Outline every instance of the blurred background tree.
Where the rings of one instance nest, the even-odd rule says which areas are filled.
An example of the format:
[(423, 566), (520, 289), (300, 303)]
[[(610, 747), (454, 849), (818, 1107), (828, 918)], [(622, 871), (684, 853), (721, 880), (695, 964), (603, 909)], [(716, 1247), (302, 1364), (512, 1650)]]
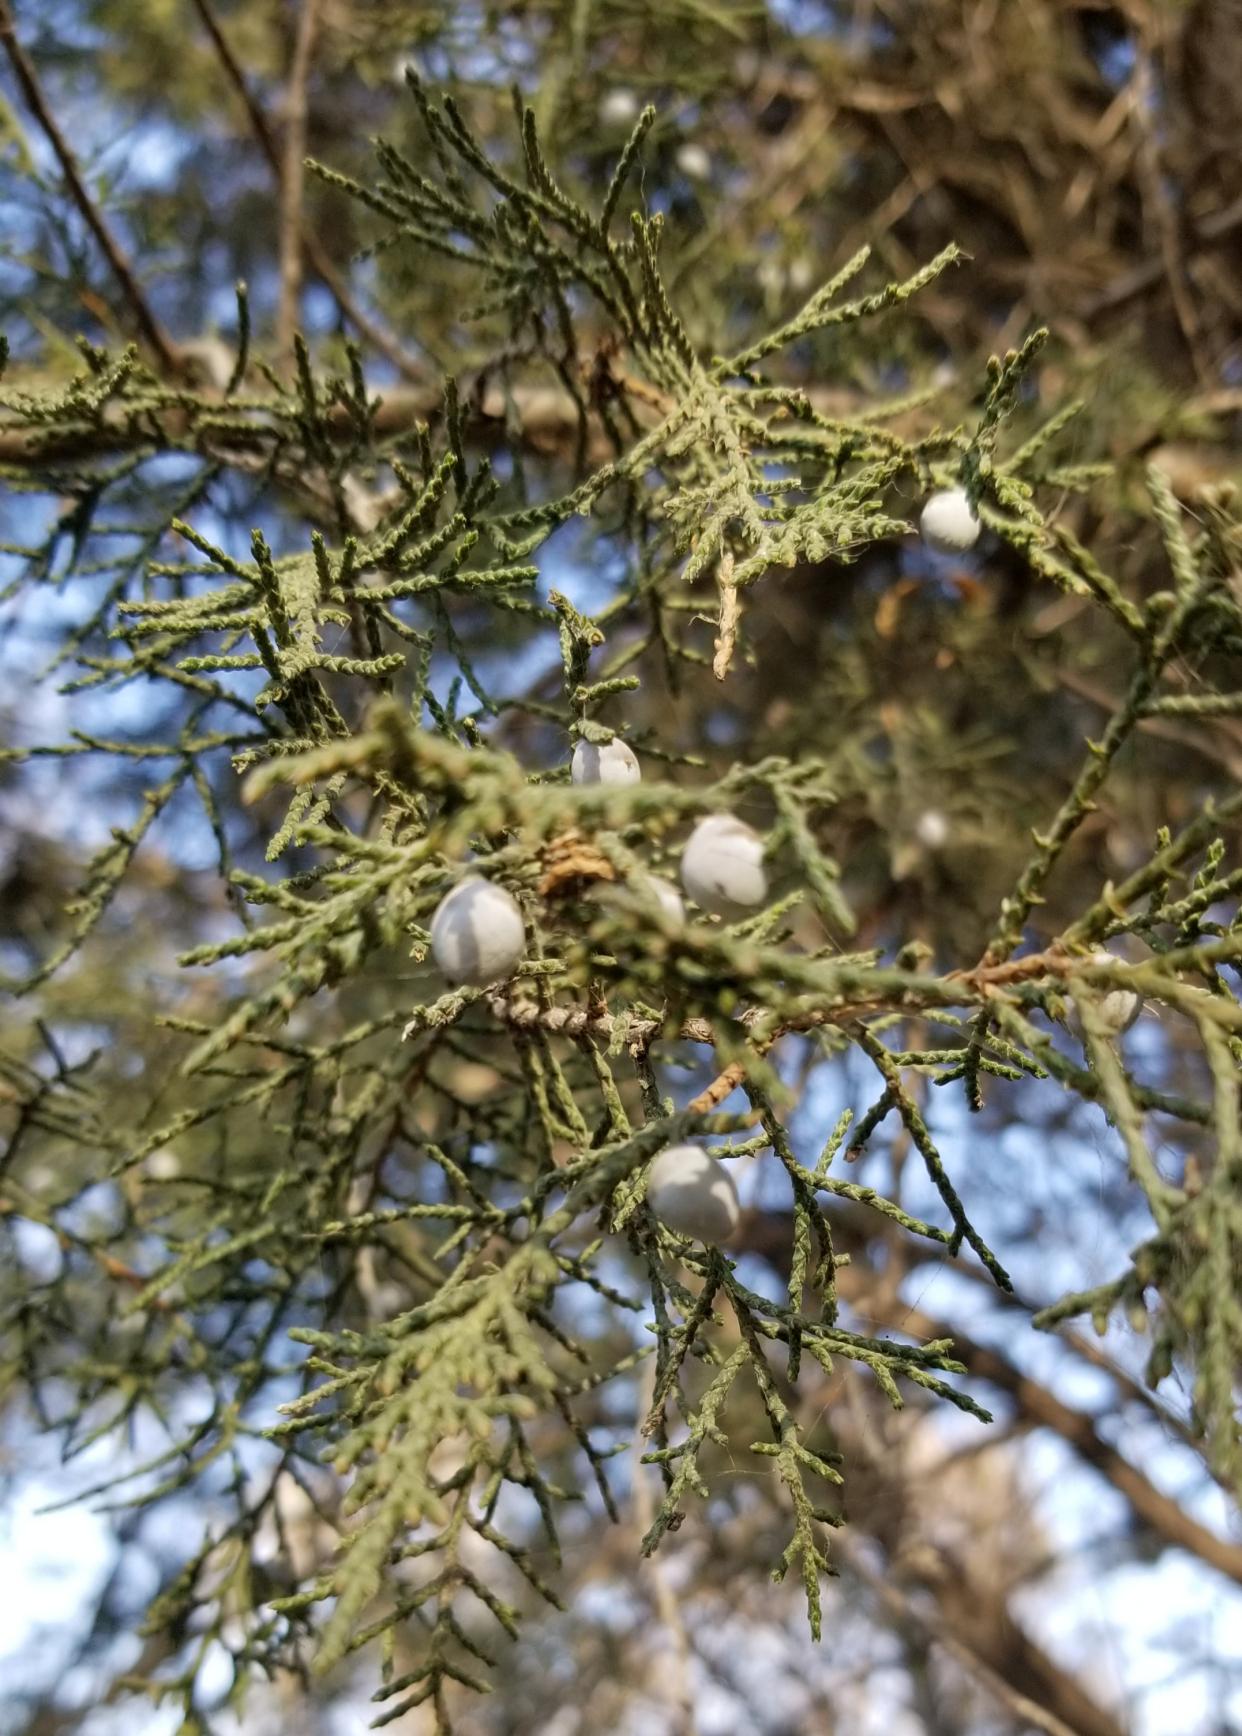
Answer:
[[(320, 528), (335, 563), (347, 536), (389, 535), (423, 453), (465, 469), (488, 457), (510, 514), (562, 498), (655, 426), (670, 400), (580, 284), (513, 333), (501, 315), (542, 293), (538, 270), (469, 280), (470, 236), (400, 205), (397, 159), (381, 188), (372, 139), (453, 192), (405, 70), (457, 97), (479, 151), (517, 173), (516, 82), (557, 180), (597, 213), (645, 103), (656, 108), (619, 208), (663, 216), (659, 270), (696, 354), (738, 354), (869, 246), (861, 294), (910, 278), (952, 242), (969, 256), (880, 320), (809, 329), (785, 350), (782, 376), (863, 455), (879, 407), (904, 458), (886, 484), (892, 520), (915, 518), (930, 472), (958, 450), (937, 431), (978, 426), (988, 355), (1051, 333), (1016, 388), (1006, 452), (1080, 400), (1032, 481), (1071, 568), (1110, 574), (1135, 611), (1171, 586), (1147, 471), (1237, 563), (1221, 490), (1239, 471), (1241, 194), (1237, 6), (1023, 0), (446, 5), (385, 0), (3, 0), (1, 327), (9, 339), (0, 457), (12, 589), (6, 599), (1, 964), (30, 989), (2, 1011), (4, 1445), (15, 1510), (85, 1492), (100, 1571), (48, 1632), (16, 1616), (4, 1695), (13, 1731), (356, 1729), (366, 1721), (374, 1658), (311, 1679), (300, 1665), (266, 1683), (253, 1666), (288, 1637), (266, 1610), (332, 1560), (340, 1488), (308, 1458), (267, 1463), (258, 1437), (306, 1373), (287, 1341), (252, 1336), (283, 1268), (238, 1257), (181, 1336), (181, 1306), (147, 1281), (261, 1220), (291, 1115), (328, 1129), (348, 1179), (339, 1219), (443, 1194), (425, 1149), (480, 1129), (500, 1146), (535, 1059), (485, 1038), (486, 1018), (411, 1051), (396, 1042), (413, 1007), (439, 992), (399, 931), (345, 959), (235, 1075), (371, 1032), (331, 1101), (289, 1110), (259, 1072), (263, 1120), (186, 1123), (131, 1163), (130, 1106), (143, 1138), (185, 1104), (186, 1028), (210, 1032), (267, 979), (245, 958), (187, 972), (175, 960), (250, 923), (278, 806), (242, 803), (242, 772), (271, 750), (249, 675), (218, 666), (118, 684), (117, 606), (251, 555), (256, 526), (280, 563)], [(523, 1617), (516, 1643), (493, 1621), (468, 1635), (499, 1662), (489, 1700), (442, 1686), (461, 1731), (1222, 1732), (1242, 1724), (1242, 1543), (1182, 1343), (1158, 1397), (1144, 1384), (1155, 1333), (1138, 1308), (1038, 1336), (1033, 1311), (1113, 1278), (1152, 1234), (1148, 1206), (1100, 1109), (1041, 1080), (991, 1078), (980, 1113), (913, 1073), (959, 1192), (1016, 1285), (1007, 1297), (968, 1259), (843, 1195), (829, 1203), (846, 1325), (905, 1343), (951, 1338), (988, 1429), (913, 1385), (899, 1414), (851, 1362), (801, 1373), (796, 1415), (843, 1456), (847, 1527), (829, 1537), (823, 1641), (808, 1642), (800, 1585), (768, 1581), (789, 1536), (782, 1488), (745, 1449), (764, 1424), (756, 1395), (702, 1462), (712, 1493), (648, 1562), (637, 1555), (664, 1493), (634, 1434), (652, 1399), (641, 1331), (594, 1293), (573, 1326), (595, 1366), (624, 1369), (530, 1431), (546, 1478), (582, 1495), (561, 1523), (560, 1612), (513, 1572), (499, 1592)], [(710, 570), (679, 593), (635, 480), (524, 553), (534, 587), (436, 593), (402, 650), (422, 671), (427, 727), (551, 771), (568, 757), (566, 679), (545, 616), (553, 589), (606, 628), (617, 671), (642, 681), (599, 713), (686, 793), (769, 755), (825, 765), (833, 796), (808, 812), (857, 925), (849, 946), (943, 971), (974, 966), (1025, 863), (1127, 692), (1134, 638), (1082, 583), (1057, 587), (1021, 538), (989, 533), (976, 554), (945, 560), (880, 525), (843, 559), (808, 550), (748, 591), (728, 679), (712, 674), (724, 630)], [(1044, 888), (1026, 937), (1037, 951), (1238, 783), (1242, 733), (1221, 640), (1169, 663), (1163, 710), (1142, 717)], [(409, 1223), (325, 1240), (278, 1323), (373, 1332), (426, 1295), (428, 1254)], [(778, 1051), (790, 1148), (811, 1168), (841, 1111), (875, 1103), (874, 1066), (856, 1049), (806, 1036)], [(749, 1156), (737, 1272), (759, 1294), (784, 1295), (794, 1229), (785, 1169)], [(1198, 1027), (1149, 1012), (1125, 1043), (1151, 1088), (1194, 1099), (1207, 1089)], [(846, 1179), (932, 1217), (910, 1122), (888, 1117)], [(1189, 1193), (1223, 1161), (1182, 1123), (1155, 1149)], [(330, 647), (379, 690), (393, 683), (351, 604)], [(684, 1109), (718, 1070), (691, 1045), (670, 1046), (662, 1085)], [(298, 381), (294, 332), (304, 332), (316, 380), (344, 379), (318, 425)], [(1201, 911), (1234, 934), (1237, 879), (1210, 863)], [(135, 342), (143, 383), (83, 388), (81, 334), (95, 381)], [(391, 1641), (394, 1680), (425, 1655), (419, 1610)], [(245, 1396), (244, 1427), (222, 1430), (213, 1358)], [(787, 918), (797, 946), (846, 940), (809, 907)], [(302, 838), (282, 865), (313, 890), (323, 839)], [(530, 1513), (515, 1514), (535, 1580), (554, 1572)], [(645, 1257), (615, 1237), (616, 1283), (638, 1295)], [(747, 819), (770, 822), (764, 791), (736, 785)], [(365, 837), (369, 810), (352, 793), (336, 817)], [(932, 1051), (933, 1031), (909, 1018), (907, 1052)], [(353, 367), (382, 400), (367, 423)], [(376, 1180), (391, 1150), (401, 1185)]]

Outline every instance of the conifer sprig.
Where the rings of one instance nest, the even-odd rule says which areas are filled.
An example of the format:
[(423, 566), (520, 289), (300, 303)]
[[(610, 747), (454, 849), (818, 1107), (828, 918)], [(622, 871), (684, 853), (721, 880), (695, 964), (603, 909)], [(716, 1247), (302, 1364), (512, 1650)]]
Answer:
[[(224, 1515), (151, 1613), (177, 1637), (177, 1670), (151, 1689), (193, 1713), (195, 1678), (212, 1643), (248, 1669), (334, 1663), (422, 1627), (420, 1661), (383, 1681), (379, 1724), (427, 1701), (448, 1729), (454, 1687), (483, 1687), (496, 1636), (517, 1631), (527, 1593), (548, 1602), (566, 1503), (625, 1498), (613, 1458), (640, 1429), (666, 1487), (642, 1550), (652, 1552), (715, 1485), (719, 1450), (739, 1444), (773, 1476), (790, 1528), (774, 1574), (800, 1577), (814, 1631), (845, 1464), (795, 1408), (800, 1383), (846, 1359), (899, 1406), (913, 1387), (986, 1421), (947, 1340), (909, 1343), (864, 1332), (841, 1298), (841, 1205), (1011, 1284), (966, 1191), (938, 1103), (1037, 1082), (1108, 1116), (1153, 1230), (1115, 1281), (1047, 1308), (1038, 1323), (1151, 1311), (1153, 1385), (1187, 1363), (1206, 1454), (1222, 1479), (1242, 1484), (1234, 1383), (1242, 1336), (1238, 1075), (1242, 1036), (1237, 796), (1195, 815), (1119, 885), (1104, 883), (1059, 934), (1036, 927), (1048, 886), (1145, 718), (1229, 713), (1242, 686), (1237, 521), (1222, 499), (1194, 532), (1158, 474), (1149, 483), (1171, 585), (1136, 597), (1043, 512), (1049, 493), (1091, 481), (1054, 457), (1070, 409), (1002, 452), (1042, 334), (992, 364), (975, 426), (908, 436), (873, 407), (838, 416), (776, 376), (785, 352), (906, 304), (962, 257), (952, 246), (906, 280), (840, 300), (868, 263), (856, 255), (790, 320), (719, 357), (675, 307), (660, 266), (661, 222), (641, 208), (617, 236), (650, 116), (640, 118), (597, 213), (562, 183), (521, 103), (512, 161), (489, 158), (460, 111), (415, 86), (429, 153), (417, 163), (383, 143), (376, 185), (347, 184), (381, 223), (378, 246), (432, 250), (478, 283), (480, 330), (499, 332), (502, 376), (519, 355), (551, 368), (575, 403), (577, 473), (531, 493), (481, 453), (459, 385), (440, 381), (427, 419), (388, 421), (352, 350), (334, 372), (299, 343), (292, 378), (243, 396), (247, 336), (222, 394), (169, 383), (137, 357), (83, 348), (84, 368), (59, 390), (0, 396), (5, 473), (59, 503), (16, 554), (26, 595), (81, 585), (90, 600), (55, 658), (70, 702), (157, 693), (141, 736), (84, 727), (67, 742), (19, 744), (9, 761), (102, 756), (130, 775), (132, 814), (90, 858), (69, 917), (14, 986), (44, 996), (129, 921), (153, 837), (196, 805), (216, 847), (216, 875), (163, 1013), (149, 1096), (99, 1056), (71, 1066), (54, 1046), (0, 1058), (8, 1148), (2, 1223), (50, 1230), (63, 1261), (42, 1308), (15, 1292), (3, 1322), (6, 1380), (28, 1392), (69, 1453), (140, 1426), (161, 1444), (92, 1493), (136, 1505), (210, 1489)], [(693, 765), (628, 785), (568, 783), (562, 762), (572, 744), (611, 741), (643, 669), (709, 660), (697, 615), (714, 595), (713, 667), (723, 678), (742, 639), (740, 593), (762, 597), (776, 568), (843, 562), (907, 529), (903, 493), (956, 484), (1035, 576), (1080, 598), (1133, 655), (1130, 685), (1004, 898), (984, 957), (941, 960), (899, 946), (842, 952), (854, 927), (838, 814), (875, 772), (854, 738), (825, 760), (773, 754), (704, 779)], [(759, 1295), (734, 1256), (668, 1229), (645, 1199), (651, 1160), (689, 1135), (781, 1174), (792, 1200), (781, 1294)], [(691, 820), (744, 807), (762, 832), (774, 898), (740, 921), (673, 920), (652, 893)], [(468, 869), (515, 897), (527, 948), (505, 983), (448, 988), (430, 960), (432, 915)], [(543, 542), (571, 518), (619, 506), (636, 570), (596, 614), (538, 589)], [(816, 1164), (802, 1162), (783, 1057), (858, 1056), (872, 1082), (869, 1108), (815, 1131)], [(254, 1540), (294, 1484), (311, 1504), (314, 1565), (295, 1585), (253, 1582)], [(1186, 1082), (1123, 1043), (1107, 1009), (1120, 993), (1190, 1027), (1201, 1066)], [(918, 1212), (841, 1172), (900, 1121), (929, 1183)], [(648, 1414), (615, 1424), (648, 1353), (655, 1380)], [(583, 1297), (614, 1323), (603, 1344), (582, 1326)], [(678, 1108), (668, 1080), (689, 1064), (699, 1089)], [(525, 682), (508, 667), (533, 644), (541, 673)], [(513, 1570), (504, 1597), (480, 1557)], [(1174, 667), (1195, 671), (1192, 695), (1171, 688)], [(514, 741), (559, 744), (539, 764)], [(599, 353), (585, 358), (588, 300)], [(1125, 940), (1144, 957), (1097, 953)]]

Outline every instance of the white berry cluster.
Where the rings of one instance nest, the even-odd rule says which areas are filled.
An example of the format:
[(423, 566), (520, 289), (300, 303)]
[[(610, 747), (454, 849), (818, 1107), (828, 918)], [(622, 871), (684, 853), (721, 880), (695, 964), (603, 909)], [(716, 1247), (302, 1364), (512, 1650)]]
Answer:
[[(447, 980), (460, 986), (483, 987), (503, 981), (517, 970), (525, 949), (525, 925), (518, 903), (505, 888), (473, 874), (457, 884), (437, 905), (430, 927), (431, 952)], [(685, 845), (680, 862), (681, 887), (694, 904), (708, 914), (736, 919), (760, 905), (768, 894), (763, 841), (753, 829), (733, 815), (713, 813), (698, 821)], [(713, 1245), (728, 1241), (737, 1228), (741, 1211), (731, 1175), (711, 1153), (693, 1144), (678, 1144), (661, 1151), (648, 1172), (646, 1198), (651, 1211), (671, 1231)], [(631, 785), (641, 780), (641, 767), (632, 749), (618, 737), (601, 744), (578, 740), (571, 759), (571, 779), (574, 784)], [(668, 921), (677, 925), (686, 919), (682, 895), (670, 881), (646, 874), (637, 889), (656, 903)]]
[[(526, 948), (524, 924), (519, 906), (507, 890), (479, 876), (469, 876), (442, 899), (432, 918), (430, 937), (432, 956), (447, 979), (460, 986), (485, 987), (513, 975)], [(683, 851), (680, 868), (683, 891), (706, 913), (736, 919), (760, 905), (768, 893), (761, 837), (742, 821), (730, 815), (709, 815), (698, 822)], [(633, 785), (642, 779), (638, 759), (627, 743), (616, 737), (602, 745), (579, 739), (572, 754), (571, 777), (573, 784)], [(680, 892), (668, 881), (653, 875), (644, 877), (640, 889), (654, 900), (671, 923), (684, 922), (685, 910)]]

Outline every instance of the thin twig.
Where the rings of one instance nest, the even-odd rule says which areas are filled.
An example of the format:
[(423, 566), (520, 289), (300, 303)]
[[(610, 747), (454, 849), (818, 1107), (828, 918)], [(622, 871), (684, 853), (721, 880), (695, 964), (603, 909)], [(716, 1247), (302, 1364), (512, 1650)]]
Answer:
[(0, 40), (29, 108), (56, 155), (71, 197), (99, 244), (133, 314), (142, 335), (164, 369), (173, 374), (178, 370), (178, 351), (149, 306), (128, 259), (88, 191), (75, 158), (48, 105), (34, 66), (17, 39), (15, 22), (8, 0), (0, 0)]
[(281, 178), (282, 168), (276, 142), (265, 116), (253, 95), (243, 70), (235, 55), (208, 0), (191, 0), (210, 39), (222, 66), (245, 108), (254, 134), (277, 179)]
[[(588, 1034), (607, 1041), (646, 1046), (665, 1030), (662, 1019), (642, 1019), (579, 1006), (541, 1006), (531, 1001), (511, 1000), (499, 993), (489, 997), (489, 1010), (499, 1021), (520, 1029), (540, 1028), (548, 1033), (573, 1037)], [(763, 1007), (745, 1008), (736, 1021), (749, 1036), (752, 1057), (760, 1060), (782, 1036), (829, 1026), (842, 1027), (889, 1012), (914, 1011), (903, 992), (810, 1009), (782, 1020), (767, 1030), (762, 1029)], [(992, 991), (1046, 977), (1059, 981), (1082, 969), (1084, 960), (1056, 946), (1018, 959), (947, 973), (944, 982), (962, 985), (960, 1005), (972, 1005)], [(690, 1107), (701, 1113), (716, 1108), (746, 1077), (750, 1058), (733, 1059), (693, 1100)], [(716, 1046), (719, 1038), (708, 1020), (696, 1017), (685, 1020), (676, 1032), (679, 1040)], [(416, 1022), (405, 1029), (407, 1038), (424, 1028)]]
[[(425, 373), (381, 324), (356, 303), (348, 284), (313, 231), (304, 221), (301, 229), (307, 263), (330, 291), (344, 316), (367, 342), (406, 379), (425, 384)], [(227, 78), (243, 104), (253, 134), (271, 168), (277, 184), (281, 184), (283, 169), (276, 139), (209, 0), (191, 0)]]
[(280, 264), (280, 293), (276, 327), (277, 353), (283, 361), (291, 355), (295, 330), (297, 326), (302, 276), (302, 223), (307, 133), (308, 88), (318, 15), (318, 0), (302, 0), (294, 49), (285, 98), (285, 135), (283, 164), (280, 180), (279, 260)]

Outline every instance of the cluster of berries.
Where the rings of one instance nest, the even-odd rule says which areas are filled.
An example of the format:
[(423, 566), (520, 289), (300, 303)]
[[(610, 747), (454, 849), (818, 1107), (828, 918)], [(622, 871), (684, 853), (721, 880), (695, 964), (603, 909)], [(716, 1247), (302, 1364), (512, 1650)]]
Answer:
[[(484, 987), (513, 975), (525, 948), (525, 928), (519, 906), (507, 890), (483, 878), (470, 875), (442, 899), (433, 916), (430, 931), (431, 951), (442, 973), (456, 985)], [(699, 820), (684, 848), (680, 866), (682, 888), (691, 901), (706, 913), (736, 919), (761, 904), (767, 893), (762, 838), (744, 822), (728, 814), (712, 814)], [(571, 774), (573, 783), (633, 784), (642, 778), (637, 758), (627, 744), (616, 738), (602, 746), (580, 741), (573, 754)], [(645, 885), (672, 922), (682, 922), (686, 916), (681, 894), (671, 882), (651, 875)]]
[[(440, 901), (430, 927), (431, 954), (447, 979), (458, 985), (484, 987), (510, 977), (525, 951), (525, 927), (520, 909), (509, 891), (477, 875), (464, 879)], [(762, 904), (767, 892), (762, 839), (744, 822), (729, 814), (712, 814), (698, 821), (684, 848), (679, 866), (682, 891), (705, 913), (735, 919)], [(738, 1194), (728, 1171), (707, 1150), (692, 1144), (679, 1144), (663, 1150), (648, 1169), (646, 1203), (668, 1230), (712, 1245), (729, 1241), (741, 1220)], [(919, 525), (925, 542), (939, 553), (963, 553), (975, 544), (982, 527), (963, 488), (934, 493), (924, 506)], [(632, 749), (618, 737), (602, 744), (579, 740), (571, 758), (573, 784), (631, 785), (641, 780), (641, 767)], [(1140, 999), (1127, 991), (1113, 991), (1101, 999), (1100, 1012), (1107, 1026), (1125, 1029), (1138, 1015)], [(685, 921), (682, 893), (670, 881), (650, 875), (645, 886), (672, 923)]]
[[(437, 905), (430, 927), (431, 952), (442, 974), (455, 985), (483, 987), (503, 981), (515, 972), (525, 949), (525, 926), (518, 903), (506, 889), (475, 874), (460, 881)], [(685, 845), (680, 862), (681, 889), (705, 913), (735, 919), (760, 906), (767, 894), (763, 841), (750, 826), (730, 814), (711, 814), (698, 821)], [(668, 1229), (714, 1245), (726, 1241), (737, 1227), (740, 1213), (736, 1190), (729, 1174), (711, 1154), (698, 1146), (683, 1143), (663, 1150), (652, 1165), (647, 1178), (647, 1202)], [(574, 784), (630, 785), (642, 779), (637, 757), (625, 742), (618, 738), (601, 745), (579, 741), (570, 764)], [(686, 920), (682, 894), (670, 881), (651, 875), (644, 885), (672, 923)]]

